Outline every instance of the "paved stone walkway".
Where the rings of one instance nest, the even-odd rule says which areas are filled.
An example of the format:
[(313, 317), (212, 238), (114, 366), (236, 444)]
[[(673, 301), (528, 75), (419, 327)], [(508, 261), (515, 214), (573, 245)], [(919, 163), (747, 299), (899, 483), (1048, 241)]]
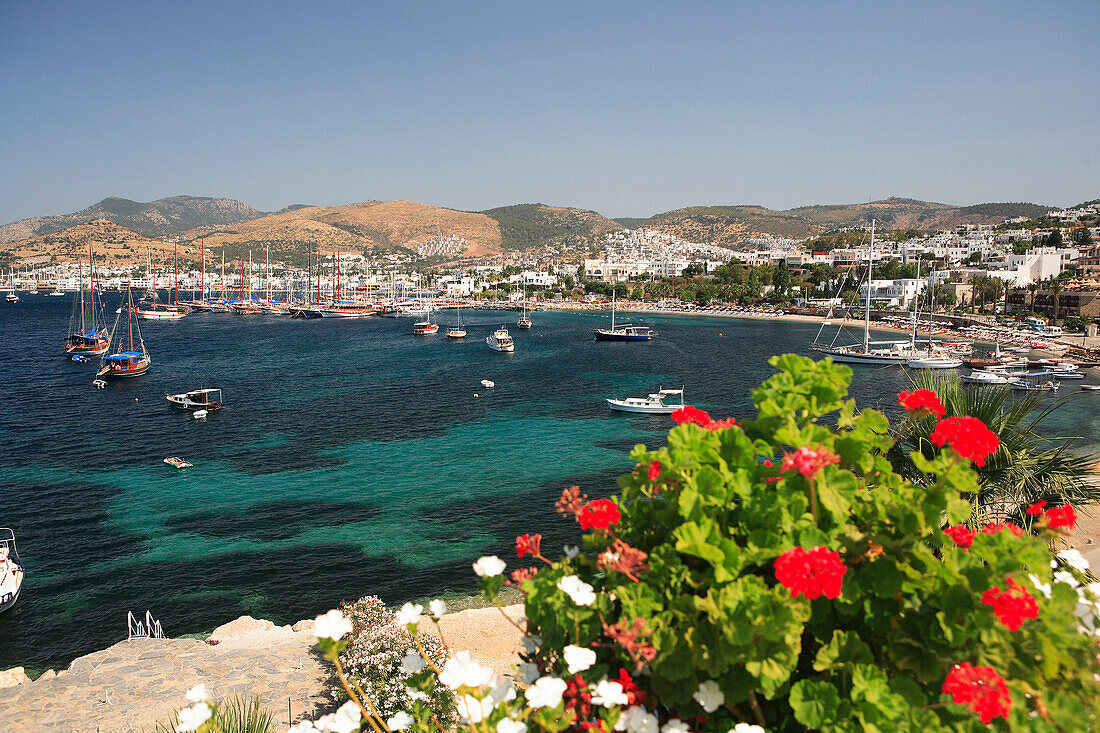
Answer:
[[(142, 639), (120, 642), (110, 648), (79, 658), (55, 677), (0, 689), (0, 733), (140, 733), (151, 730), (157, 722), (167, 722), (174, 711), (186, 706), (185, 692), (199, 683), (205, 684), (215, 699), (248, 694), (260, 694), (264, 707), (275, 715), (277, 731), (304, 718), (316, 718), (331, 705), (327, 695), (328, 663), (315, 654), (311, 620), (294, 625), (300, 632), (244, 616), (217, 629), (211, 637), (217, 645), (193, 639)], [(473, 657), (503, 675), (510, 673), (521, 648), (521, 633), (494, 608), (467, 610), (445, 616), (441, 623), (444, 640), (452, 650), (469, 650)], [(523, 606), (507, 607), (508, 616), (522, 626)], [(422, 630), (439, 633), (428, 617), (422, 618)]]
[(251, 693), (261, 695), (264, 706), (274, 714), (280, 730), (287, 726), (289, 697), (294, 723), (306, 716), (316, 717), (325, 701), (326, 664), (312, 653), (314, 639), (311, 633), (276, 630), (261, 646), (229, 645), (213, 646), (195, 639), (143, 639), (121, 642), (107, 649), (75, 660), (70, 667), (53, 678), (0, 689), (0, 731), (67, 733), (123, 733), (151, 731), (157, 721), (167, 721), (173, 712), (186, 705), (185, 692), (198, 683), (205, 683), (215, 698)]

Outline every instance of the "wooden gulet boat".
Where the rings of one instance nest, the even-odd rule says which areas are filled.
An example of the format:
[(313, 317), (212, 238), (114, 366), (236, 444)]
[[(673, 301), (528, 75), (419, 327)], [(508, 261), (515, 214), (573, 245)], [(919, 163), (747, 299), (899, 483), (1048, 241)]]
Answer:
[(109, 349), (110, 339), (104, 321), (102, 304), (96, 284), (92, 246), (89, 241), (89, 293), (86, 299), (82, 268), (79, 275), (81, 280), (78, 292), (74, 294), (73, 311), (71, 315), (69, 332), (64, 348), (66, 354), (73, 357), (83, 357), (102, 356)]
[[(146, 351), (139, 324), (135, 323), (132, 290), (127, 288), (127, 307), (119, 309), (127, 314), (127, 336), (124, 349), (122, 335), (117, 333), (121, 311), (116, 318), (116, 323), (111, 335), (111, 342), (118, 343), (117, 352), (102, 357), (100, 370), (96, 373), (97, 379), (106, 378), (116, 379), (137, 377), (147, 372), (151, 365), (151, 359)], [(135, 342), (135, 329), (137, 333)]]

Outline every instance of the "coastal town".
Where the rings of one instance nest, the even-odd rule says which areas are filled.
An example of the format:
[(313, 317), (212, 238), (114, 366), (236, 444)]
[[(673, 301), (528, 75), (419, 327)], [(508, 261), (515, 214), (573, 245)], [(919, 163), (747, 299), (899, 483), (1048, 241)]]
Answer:
[[(265, 297), (292, 300), (314, 291), (352, 299), (393, 299), (399, 297), (557, 302), (604, 300), (612, 286), (621, 296), (673, 306), (758, 305), (768, 302), (811, 308), (865, 302), (869, 291), (874, 308), (905, 310), (934, 291), (940, 310), (1033, 313), (1078, 329), (1100, 316), (1100, 202), (1074, 208), (1051, 210), (1034, 219), (1015, 217), (998, 224), (970, 225), (949, 231), (881, 230), (873, 253), (867, 244), (871, 224), (798, 240), (767, 235), (747, 236), (739, 246), (688, 241), (673, 234), (647, 228), (616, 230), (578, 246), (547, 247), (538, 252), (514, 251), (473, 259), (462, 256), (468, 243), (458, 235), (442, 233), (427, 238), (406, 254), (379, 258), (338, 250), (309, 252), (307, 266), (271, 259), (270, 251), (248, 251), (248, 258), (226, 259), (224, 250), (206, 249), (203, 238), (168, 237), (144, 265), (97, 264), (96, 279), (105, 290), (167, 290), (236, 298)], [(10, 294), (74, 292), (90, 279), (86, 260), (54, 255), (10, 264), (2, 285)], [(709, 280), (739, 264), (746, 274), (736, 288), (684, 287)], [(876, 273), (870, 286), (859, 278), (870, 260)]]
[(186, 3), (151, 0), (139, 3), (4, 3), (1, 14), (0, 381), (0, 733), (804, 733), (1006, 731), (1100, 733), (1100, 211), (1095, 110), (1100, 93), (1100, 2), (1000, 3), (663, 3)]

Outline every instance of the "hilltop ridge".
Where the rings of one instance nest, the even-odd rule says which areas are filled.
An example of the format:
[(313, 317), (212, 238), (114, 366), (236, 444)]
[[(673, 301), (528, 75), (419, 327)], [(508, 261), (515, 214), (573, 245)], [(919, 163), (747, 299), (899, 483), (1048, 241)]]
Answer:
[(272, 214), (259, 211), (238, 200), (179, 196), (144, 203), (112, 196), (74, 214), (26, 219), (0, 227), (0, 256), (9, 261), (54, 256), (69, 258), (90, 240), (104, 244), (109, 259), (132, 257), (151, 248), (155, 259), (164, 252), (156, 238), (176, 234), (184, 243), (203, 238), (208, 248), (223, 249), (229, 257), (246, 257), (248, 251), (271, 250), (272, 258), (304, 263), (306, 249), (362, 253), (375, 258), (391, 255), (418, 257), (427, 242), (441, 236), (455, 242), (445, 259), (464, 259), (551, 246), (555, 255), (569, 256), (592, 250), (604, 234), (624, 228), (649, 228), (698, 243), (715, 243), (735, 248), (761, 236), (800, 239), (878, 222), (880, 229), (943, 230), (971, 224), (998, 224), (1017, 215), (1035, 219), (1054, 207), (1023, 202), (991, 203), (962, 206), (897, 197), (856, 204), (819, 204), (777, 211), (757, 204), (690, 206), (640, 218), (611, 219), (594, 210), (535, 203), (518, 204), (479, 211), (463, 211), (411, 201), (367, 201), (339, 206), (289, 205)]

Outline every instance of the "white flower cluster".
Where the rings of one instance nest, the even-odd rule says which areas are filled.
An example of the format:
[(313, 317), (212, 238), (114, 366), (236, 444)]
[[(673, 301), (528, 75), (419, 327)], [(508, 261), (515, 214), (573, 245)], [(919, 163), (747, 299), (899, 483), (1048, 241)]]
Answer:
[(192, 704), (177, 713), (176, 733), (188, 733), (195, 731), (212, 717), (212, 710), (208, 703), (209, 693), (205, 685), (200, 683), (191, 689), (186, 696), (187, 700)]
[(594, 604), (596, 597), (593, 587), (580, 579), (577, 575), (569, 575), (561, 578), (556, 585), (559, 589), (566, 593), (577, 606), (590, 606)]
[(360, 729), (362, 718), (361, 711), (356, 703), (349, 701), (340, 707), (336, 712), (327, 714), (315, 721), (303, 721), (290, 727), (287, 733), (357, 733)]
[(504, 572), (506, 565), (498, 556), (482, 556), (478, 561), (473, 564), (473, 570), (478, 577), (494, 577), (499, 575)]

